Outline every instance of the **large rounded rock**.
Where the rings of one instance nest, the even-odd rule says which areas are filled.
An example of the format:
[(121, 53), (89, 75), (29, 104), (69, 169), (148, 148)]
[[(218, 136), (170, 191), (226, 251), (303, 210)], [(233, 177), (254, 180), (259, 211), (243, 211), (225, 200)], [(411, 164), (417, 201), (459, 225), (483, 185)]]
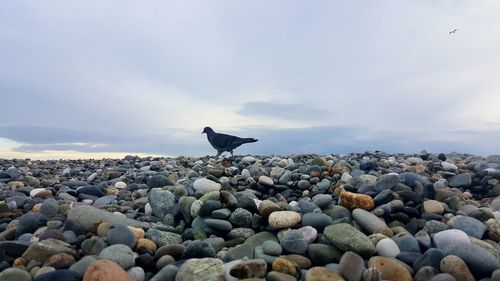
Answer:
[(268, 219), (269, 225), (275, 228), (289, 228), (294, 226), (298, 224), (301, 220), (301, 216), (299, 213), (292, 211), (277, 211), (270, 214)]
[(449, 255), (444, 258), (441, 262), (440, 266), (441, 272), (450, 274), (458, 281), (476, 281), (466, 264), (462, 259), (457, 256)]
[(122, 267), (116, 263), (110, 260), (102, 259), (104, 260), (99, 260), (90, 265), (86, 270), (82, 281), (132, 281), (126, 271), (124, 271)]
[(442, 249), (446, 248), (447, 246), (459, 243), (470, 243), (470, 239), (468, 235), (464, 232), (462, 230), (456, 229), (448, 229), (450, 230), (445, 230), (437, 233), (434, 235), (433, 240), (434, 244), (437, 248)]
[(324, 236), (334, 245), (338, 248), (344, 251), (352, 251), (357, 253), (364, 257), (368, 257), (374, 254), (376, 250), (375, 247), (369, 238), (364, 234), (355, 228), (351, 225), (346, 223), (341, 223), (332, 225), (325, 228), (324, 232)]
[(479, 276), (490, 276), (492, 272), (500, 267), (500, 260), (495, 256), (491, 253), (479, 246), (471, 243), (457, 243), (446, 246), (443, 250), (446, 255), (454, 255), (460, 257), (468, 266), (471, 271)]
[(172, 213), (175, 205), (175, 197), (173, 193), (167, 190), (164, 190), (160, 188), (153, 188), (149, 193), (148, 197), (149, 203), (155, 216), (161, 219), (167, 214)]
[(115, 225), (109, 230), (108, 231), (106, 235), (107, 236), (107, 240), (109, 244), (124, 244), (132, 248), (136, 245), (137, 239), (133, 232), (126, 226), (124, 225)]
[(472, 217), (464, 216), (456, 216), (454, 217), (448, 221), (448, 225), (449, 225), (454, 229), (459, 229), (466, 233), (468, 235), (476, 238), (481, 239), (486, 230), (486, 226), (480, 221), (479, 220)]
[(225, 274), (223, 262), (219, 259), (211, 258), (205, 258), (201, 259), (190, 259), (183, 264), (179, 269), (176, 276), (175, 281), (193, 281), (197, 280), (210, 281), (225, 281)]
[(383, 220), (371, 213), (363, 209), (358, 208), (352, 211), (352, 217), (365, 229), (372, 234), (376, 233), (380, 233), (388, 236), (392, 236), (393, 232), (386, 224)]
[(286, 233), (280, 242), (281, 246), (287, 251), (291, 253), (299, 254), (303, 254), (307, 251), (308, 243), (305, 241), (304, 236), (301, 231), (295, 230), (291, 230)]
[(6, 269), (0, 273), (0, 280), (5, 281), (31, 281), (32, 279), (30, 274), (26, 271), (19, 268), (8, 268)]
[(368, 263), (368, 267), (374, 267), (378, 269), (381, 273), (381, 279), (391, 281), (413, 281), (412, 276), (408, 270), (403, 264), (403, 263), (395, 259), (386, 257), (375, 256), (370, 259)]
[(193, 187), (196, 191), (201, 191), (199, 192), (206, 193), (212, 191), (220, 191), (221, 189), (221, 184), (205, 178), (194, 180)]
[(103, 249), (99, 255), (99, 259), (106, 259), (112, 261), (116, 263), (124, 269), (127, 269), (135, 265), (135, 261), (134, 252), (126, 245), (121, 244), (112, 245), (107, 247)]
[(388, 238), (384, 238), (377, 243), (376, 248), (378, 255), (385, 257), (390, 257), (394, 258), (398, 256), (400, 252), (400, 250), (398, 246), (392, 239)]
[(339, 265), (339, 273), (343, 276), (349, 281), (357, 281), (361, 280), (362, 274), (366, 268), (363, 259), (357, 254), (353, 252), (349, 251), (343, 254), (340, 260)]

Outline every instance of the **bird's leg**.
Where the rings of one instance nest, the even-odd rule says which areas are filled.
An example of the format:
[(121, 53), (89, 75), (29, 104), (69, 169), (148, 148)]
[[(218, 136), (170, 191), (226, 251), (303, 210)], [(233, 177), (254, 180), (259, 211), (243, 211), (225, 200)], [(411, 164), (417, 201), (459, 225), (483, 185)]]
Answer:
[(220, 151), (219, 150), (216, 156), (217, 157), (218, 157), (223, 153)]
[(232, 158), (233, 156), (233, 150), (228, 151), (230, 152)]

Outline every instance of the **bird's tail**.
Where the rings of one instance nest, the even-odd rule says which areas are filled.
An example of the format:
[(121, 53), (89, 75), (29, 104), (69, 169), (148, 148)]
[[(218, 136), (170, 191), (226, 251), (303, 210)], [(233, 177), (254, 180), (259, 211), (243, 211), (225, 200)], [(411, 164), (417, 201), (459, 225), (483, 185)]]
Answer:
[(257, 142), (258, 140), (259, 139), (251, 138), (241, 138), (238, 142), (242, 144), (247, 143)]

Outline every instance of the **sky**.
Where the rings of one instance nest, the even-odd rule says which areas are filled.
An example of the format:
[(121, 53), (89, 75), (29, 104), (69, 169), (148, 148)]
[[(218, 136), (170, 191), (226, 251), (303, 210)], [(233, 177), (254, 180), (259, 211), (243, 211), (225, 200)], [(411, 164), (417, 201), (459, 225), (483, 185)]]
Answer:
[(500, 154), (500, 0), (459, 1), (445, 0), (313, 1), (140, 1), (112, 0), (106, 1), (0, 0), (0, 158), (21, 158), (44, 159), (122, 157), (127, 154), (162, 156), (202, 156), (216, 153), (201, 132), (206, 125), (218, 132), (258, 138), (259, 142), (244, 145), (235, 150), (235, 154), (286, 155), (296, 153), (331, 154), (380, 150), (388, 152), (417, 153), (424, 149), (430, 152), (462, 152), (483, 155)]

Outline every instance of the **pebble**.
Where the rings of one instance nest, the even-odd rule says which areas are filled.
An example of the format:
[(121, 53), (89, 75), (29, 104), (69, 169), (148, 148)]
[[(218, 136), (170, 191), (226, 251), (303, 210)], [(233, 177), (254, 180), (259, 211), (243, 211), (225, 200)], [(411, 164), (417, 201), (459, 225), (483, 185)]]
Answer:
[(400, 252), (400, 250), (398, 246), (392, 239), (388, 238), (385, 238), (381, 240), (376, 244), (376, 250), (378, 254), (379, 255), (385, 257), (390, 257), (394, 258), (398, 256)]
[(298, 224), (301, 220), (301, 216), (299, 213), (292, 211), (275, 211), (269, 215), (268, 221), (269, 225), (275, 228), (289, 228), (294, 226)]
[(368, 267), (374, 267), (378, 269), (381, 273), (381, 277), (383, 280), (402, 281), (413, 281), (412, 275), (404, 265), (399, 261), (395, 259), (387, 257), (373, 256), (375, 257), (370, 258), (368, 262)]
[(130, 277), (124, 269), (121, 266), (114, 262), (106, 259), (102, 259), (97, 261), (93, 263), (87, 268), (83, 277), (83, 281), (132, 281)]
[(346, 251), (342, 256), (339, 263), (339, 273), (346, 278), (347, 281), (357, 281), (361, 280), (362, 275), (366, 268), (364, 261), (359, 255), (351, 251)]
[(0, 280), (5, 281), (31, 281), (32, 279), (31, 275), (26, 271), (19, 268), (8, 268), (6, 269), (0, 273)]
[(441, 272), (450, 274), (458, 281), (475, 281), (475, 279), (464, 261), (460, 257), (452, 255), (448, 255), (443, 259), (441, 260), (440, 267)]
[(442, 249), (443, 249), (451, 245), (463, 243), (470, 243), (470, 239), (468, 235), (464, 232), (462, 230), (456, 229), (448, 229), (450, 230), (445, 230), (434, 234), (433, 239), (434, 244), (437, 248)]
[(105, 248), (101, 251), (99, 255), (99, 259), (106, 259), (114, 262), (120, 266), (125, 270), (131, 267), (135, 264), (133, 251), (127, 245), (119, 244), (115, 244), (117, 245), (112, 245)]
[(344, 251), (352, 251), (357, 253), (364, 257), (370, 256), (374, 254), (376, 250), (373, 244), (367, 236), (349, 224), (343, 223), (332, 225), (325, 228), (324, 233), (325, 237), (335, 246)]
[(193, 258), (185, 262), (179, 269), (176, 276), (175, 281), (193, 281), (197, 280), (212, 281), (225, 281), (225, 273), (223, 263), (221, 260), (213, 258), (207, 258), (197, 259)]
[(220, 191), (221, 189), (221, 184), (213, 181), (209, 179), (204, 178), (200, 179), (194, 180), (193, 187), (196, 191), (199, 191), (205, 193), (212, 191)]

